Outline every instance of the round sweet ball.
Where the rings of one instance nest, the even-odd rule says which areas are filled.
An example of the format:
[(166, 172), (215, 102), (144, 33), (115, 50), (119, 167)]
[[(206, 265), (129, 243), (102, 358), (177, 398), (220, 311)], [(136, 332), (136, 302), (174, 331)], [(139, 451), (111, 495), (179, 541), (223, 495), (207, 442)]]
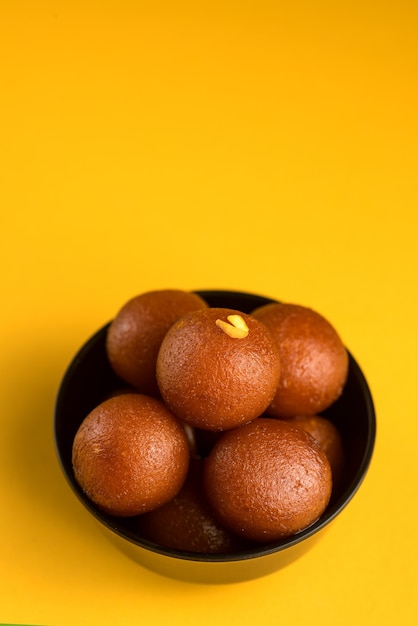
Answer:
[(345, 464), (345, 451), (343, 441), (340, 433), (336, 425), (326, 417), (317, 415), (313, 416), (297, 416), (293, 418), (289, 418), (288, 422), (307, 431), (318, 443), (326, 455), (331, 466), (334, 490), (339, 488), (343, 479)]
[(231, 531), (251, 540), (261, 542), (271, 542), (293, 535), (314, 523), (324, 512), (331, 496), (332, 478), (330, 466), (326, 456), (314, 439), (304, 430), (293, 426), (282, 420), (262, 417), (246, 425), (223, 434), (205, 461), (204, 485), (208, 500), (218, 521)]
[(92, 410), (79, 427), (73, 442), (72, 459), (75, 478), (87, 496), (104, 512), (117, 516), (134, 516), (160, 506), (175, 496), (181, 488), (186, 478), (189, 462), (189, 446), (184, 429), (179, 422), (159, 400), (140, 394), (126, 394), (108, 399)]
[(187, 313), (208, 306), (206, 302), (197, 294), (180, 290), (171, 289), (151, 291), (143, 293), (126, 302), (109, 326), (106, 341), (106, 348), (109, 361), (114, 372), (123, 380), (136, 388), (143, 393), (150, 395), (158, 395), (158, 390), (155, 371), (158, 351), (163, 338), (170, 327), (181, 317)]
[(187, 423), (198, 428), (209, 430), (226, 430), (247, 423), (262, 414), (274, 397), (280, 376), (280, 363), (278, 349), (268, 330), (264, 324), (246, 314), (230, 309), (213, 307), (196, 311), (185, 316), (172, 326), (162, 342), (157, 361), (157, 380), (163, 400), (174, 414)]
[(276, 417), (290, 417), (298, 415), (314, 415), (322, 412), (337, 400), (343, 390), (348, 372), (348, 354), (335, 328), (322, 316), (312, 309), (299, 305), (284, 303), (271, 303), (258, 308), (251, 314), (257, 319), (263, 322), (269, 329), (274, 337), (279, 349), (281, 368), (281, 378), (274, 398), (268, 410), (269, 414)]
[(190, 465), (188, 476), (184, 485), (175, 498), (157, 509), (136, 518), (136, 529), (142, 537), (159, 545), (179, 550), (203, 553), (231, 553), (240, 549), (246, 544), (243, 540), (222, 527), (214, 517), (204, 495), (202, 485), (203, 461), (193, 460)]

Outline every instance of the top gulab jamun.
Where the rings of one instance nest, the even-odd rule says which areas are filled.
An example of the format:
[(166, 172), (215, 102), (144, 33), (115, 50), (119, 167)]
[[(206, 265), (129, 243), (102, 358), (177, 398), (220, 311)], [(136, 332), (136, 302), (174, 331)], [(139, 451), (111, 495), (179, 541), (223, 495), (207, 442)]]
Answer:
[(195, 427), (208, 430), (226, 430), (246, 423), (258, 417), (272, 401), (276, 391), (280, 374), (280, 363), (278, 349), (267, 328), (263, 323), (248, 315), (231, 309), (213, 307), (193, 312), (183, 317), (170, 328), (161, 345), (157, 361), (157, 380), (163, 400), (176, 416)]

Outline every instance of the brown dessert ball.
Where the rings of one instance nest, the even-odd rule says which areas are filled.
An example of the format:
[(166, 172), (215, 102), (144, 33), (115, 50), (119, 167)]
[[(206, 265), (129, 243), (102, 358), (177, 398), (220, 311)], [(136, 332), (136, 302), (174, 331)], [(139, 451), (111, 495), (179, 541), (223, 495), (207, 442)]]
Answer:
[(271, 542), (293, 535), (314, 523), (324, 512), (330, 498), (332, 487), (331, 469), (325, 454), (309, 433), (284, 421), (273, 418), (259, 418), (251, 423), (223, 434), (205, 461), (204, 485), (208, 500), (219, 522), (231, 531), (258, 542)]
[(263, 322), (270, 330), (278, 346), (281, 365), (281, 378), (274, 398), (267, 412), (276, 417), (290, 417), (298, 415), (312, 415), (320, 413), (332, 404), (341, 394), (348, 374), (348, 354), (338, 334), (331, 324), (318, 313), (307, 307), (291, 304), (271, 303), (258, 308), (251, 314), (257, 319)]
[(234, 552), (244, 547), (246, 543), (241, 539), (222, 527), (215, 519), (205, 498), (202, 485), (203, 461), (193, 460), (190, 465), (188, 476), (184, 485), (175, 498), (159, 508), (140, 516), (136, 520), (136, 530), (145, 538), (160, 545), (180, 550), (203, 553), (227, 553)]
[(328, 419), (322, 416), (314, 415), (316, 416), (298, 416), (287, 419), (288, 423), (292, 424), (305, 430), (316, 440), (326, 455), (331, 466), (334, 491), (340, 487), (343, 476), (345, 464), (345, 452), (342, 437), (336, 425)]
[(280, 372), (278, 349), (264, 324), (246, 314), (227, 308), (207, 308), (188, 314), (171, 327), (162, 342), (157, 361), (157, 378), (162, 397), (174, 414), (187, 423), (198, 428), (210, 430), (225, 430), (246, 423), (260, 415), (272, 401), (277, 388)]
[(175, 496), (182, 486), (186, 477), (189, 463), (189, 447), (184, 430), (179, 422), (159, 400), (140, 394), (127, 394), (110, 398), (91, 411), (79, 427), (73, 443), (72, 460), (75, 478), (87, 496), (104, 512), (118, 516), (131, 516), (141, 514), (163, 504)]
[(151, 395), (158, 395), (158, 389), (155, 372), (157, 355), (161, 342), (169, 328), (181, 317), (187, 313), (207, 306), (206, 302), (196, 294), (178, 290), (157, 290), (141, 294), (131, 299), (123, 306), (109, 326), (106, 342), (106, 348), (110, 364), (117, 375), (143, 393)]

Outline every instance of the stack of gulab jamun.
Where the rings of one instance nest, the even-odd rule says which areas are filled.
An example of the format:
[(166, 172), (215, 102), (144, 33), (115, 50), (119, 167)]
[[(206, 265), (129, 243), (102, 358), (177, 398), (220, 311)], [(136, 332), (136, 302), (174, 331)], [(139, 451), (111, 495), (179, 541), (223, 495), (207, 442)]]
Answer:
[(212, 307), (199, 295), (181, 290), (158, 290), (140, 294), (123, 305), (107, 330), (106, 349), (109, 365), (121, 382), (119, 390), (109, 390), (103, 400), (84, 418), (74, 438), (72, 456), (74, 475), (82, 490), (97, 507), (108, 514), (126, 518), (140, 536), (156, 544), (190, 552), (234, 552), (254, 543), (278, 541), (301, 531), (315, 522), (324, 512), (343, 475), (345, 459), (341, 436), (334, 422), (321, 414), (341, 396), (348, 374), (348, 354), (336, 330), (323, 316), (309, 308), (292, 304), (270, 303), (247, 313), (230, 308)]

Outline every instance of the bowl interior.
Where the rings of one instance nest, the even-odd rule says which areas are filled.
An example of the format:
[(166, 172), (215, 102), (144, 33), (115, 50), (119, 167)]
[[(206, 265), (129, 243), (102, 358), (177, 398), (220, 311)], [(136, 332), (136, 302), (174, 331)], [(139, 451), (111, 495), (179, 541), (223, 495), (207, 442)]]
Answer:
[[(112, 371), (107, 358), (105, 344), (108, 323), (88, 340), (74, 358), (65, 374), (59, 390), (55, 409), (54, 432), (57, 455), (64, 473), (70, 485), (85, 507), (106, 527), (120, 536), (137, 545), (164, 555), (200, 561), (224, 561), (254, 558), (282, 550), (304, 540), (316, 533), (329, 523), (349, 502), (359, 487), (367, 471), (373, 451), (376, 429), (374, 408), (369, 388), (360, 368), (350, 353), (348, 378), (343, 394), (323, 415), (334, 421), (342, 435), (347, 457), (347, 465), (344, 480), (338, 493), (334, 495), (325, 513), (315, 524), (290, 538), (271, 544), (261, 545), (233, 555), (210, 555), (179, 551), (153, 544), (143, 539), (130, 529), (129, 519), (112, 517), (100, 511), (84, 494), (75, 479), (72, 467), (72, 443), (78, 428), (86, 415), (112, 392), (126, 386)], [(273, 301), (261, 296), (239, 292), (215, 291), (198, 291), (200, 295), (213, 307), (227, 307), (250, 314), (256, 307)]]

